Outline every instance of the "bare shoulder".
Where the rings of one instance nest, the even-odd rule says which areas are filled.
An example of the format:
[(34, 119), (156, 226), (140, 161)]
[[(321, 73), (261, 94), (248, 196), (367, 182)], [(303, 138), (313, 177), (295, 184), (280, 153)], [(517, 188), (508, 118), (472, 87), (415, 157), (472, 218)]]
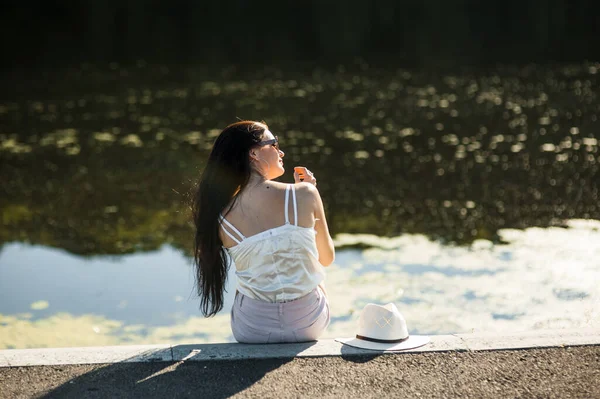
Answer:
[(285, 191), (289, 185), (290, 184), (274, 181), (269, 181), (266, 186), (266, 187), (270, 189), (274, 189), (276, 191)]
[(315, 199), (321, 197), (316, 187), (312, 184), (305, 182), (301, 182), (303, 183), (298, 183), (294, 184), (295, 189), (297, 194), (300, 201), (314, 201)]

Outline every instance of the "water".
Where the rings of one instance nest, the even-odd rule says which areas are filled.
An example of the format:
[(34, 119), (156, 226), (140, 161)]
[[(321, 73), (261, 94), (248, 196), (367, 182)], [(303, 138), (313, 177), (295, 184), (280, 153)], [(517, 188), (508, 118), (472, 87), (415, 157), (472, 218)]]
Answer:
[(2, 171), (0, 206), (3, 228), (0, 232), (0, 347), (28, 347), (173, 342), (210, 342), (232, 340), (227, 312), (233, 290), (230, 286), (225, 311), (210, 320), (201, 318), (193, 292), (188, 195), (218, 130), (236, 118), (265, 119), (281, 142), (289, 169), (281, 180), (291, 181), (291, 165), (308, 165), (317, 175), (338, 249), (336, 262), (327, 270), (333, 321), (327, 335), (352, 335), (358, 313), (367, 302), (396, 302), (416, 333), (441, 333), (592, 326), (598, 324), (599, 279), (598, 200), (598, 64), (510, 67), (430, 73), (399, 68), (376, 69), (360, 63), (331, 69), (308, 68), (241, 71), (233, 67), (213, 71), (197, 68), (110, 65), (105, 69), (83, 66), (45, 80), (23, 82), (18, 93), (5, 90), (0, 105), (0, 167)]
[[(500, 231), (507, 244), (495, 245), (487, 240), (480, 240), (467, 247), (447, 246), (421, 235), (405, 235), (388, 239), (366, 235), (338, 235), (336, 245), (361, 242), (371, 249), (341, 249), (336, 261), (328, 270), (327, 289), (332, 305), (332, 323), (325, 336), (333, 338), (350, 334), (355, 328), (359, 312), (366, 303), (396, 303), (407, 319), (412, 333), (448, 333), (478, 331), (506, 332), (550, 328), (600, 327), (600, 271), (597, 260), (600, 253), (600, 221), (573, 220), (568, 228), (534, 228)], [(60, 250), (21, 244), (6, 245), (0, 257), (0, 347), (43, 347), (162, 342), (179, 343), (232, 341), (227, 312), (233, 301), (235, 277), (231, 272), (225, 302), (225, 311), (210, 320), (200, 317), (197, 309), (198, 303), (190, 294), (193, 281), (190, 259), (168, 245), (154, 252), (113, 257), (99, 257), (86, 260)]]

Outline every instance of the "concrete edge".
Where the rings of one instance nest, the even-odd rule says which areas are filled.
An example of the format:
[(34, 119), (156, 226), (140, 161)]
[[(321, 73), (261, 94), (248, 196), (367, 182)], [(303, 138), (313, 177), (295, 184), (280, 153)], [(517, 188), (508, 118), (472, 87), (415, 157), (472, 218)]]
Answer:
[[(230, 360), (336, 356), (377, 355), (383, 352), (361, 349), (343, 345), (331, 338), (317, 341), (295, 344), (282, 344), (254, 345), (234, 343), (202, 344), (118, 346), (63, 348), (19, 349), (0, 350), (0, 367), (44, 366), (57, 365), (97, 364), (149, 362)], [(509, 350), (590, 345), (600, 345), (600, 328), (590, 329), (539, 330), (518, 333), (500, 334), (484, 333), (441, 335), (430, 336), (431, 340), (427, 345), (417, 348), (403, 351), (400, 353), (416, 353), (460, 351)]]

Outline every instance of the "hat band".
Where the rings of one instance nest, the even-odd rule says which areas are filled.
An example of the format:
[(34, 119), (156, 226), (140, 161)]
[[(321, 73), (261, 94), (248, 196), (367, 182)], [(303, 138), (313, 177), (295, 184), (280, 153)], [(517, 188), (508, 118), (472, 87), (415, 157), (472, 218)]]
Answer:
[(391, 340), (385, 340), (373, 338), (362, 336), (357, 334), (356, 337), (358, 339), (378, 343), (400, 343), (406, 341), (409, 337), (408, 335), (406, 338)]

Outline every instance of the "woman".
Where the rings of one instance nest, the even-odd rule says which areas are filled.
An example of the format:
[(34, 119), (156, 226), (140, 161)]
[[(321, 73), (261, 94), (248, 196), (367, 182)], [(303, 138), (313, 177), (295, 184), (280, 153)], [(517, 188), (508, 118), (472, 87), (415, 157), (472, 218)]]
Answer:
[(329, 305), (322, 285), (324, 278), (324, 266), (331, 265), (335, 256), (334, 244), (329, 233), (322, 202), (314, 175), (304, 167), (295, 168), (293, 185), (272, 181), (284, 174), (283, 158), (285, 153), (280, 150), (278, 140), (269, 130), (266, 124), (252, 121), (241, 121), (226, 127), (216, 140), (201, 178), (193, 207), (193, 213), (196, 230), (195, 241), (195, 261), (198, 293), (201, 299), (201, 310), (208, 317), (222, 310), (224, 289), (230, 258), (234, 261), (238, 283), (235, 300), (231, 313), (231, 327), (236, 341), (244, 343), (271, 343), (311, 341), (317, 339), (329, 324)]

